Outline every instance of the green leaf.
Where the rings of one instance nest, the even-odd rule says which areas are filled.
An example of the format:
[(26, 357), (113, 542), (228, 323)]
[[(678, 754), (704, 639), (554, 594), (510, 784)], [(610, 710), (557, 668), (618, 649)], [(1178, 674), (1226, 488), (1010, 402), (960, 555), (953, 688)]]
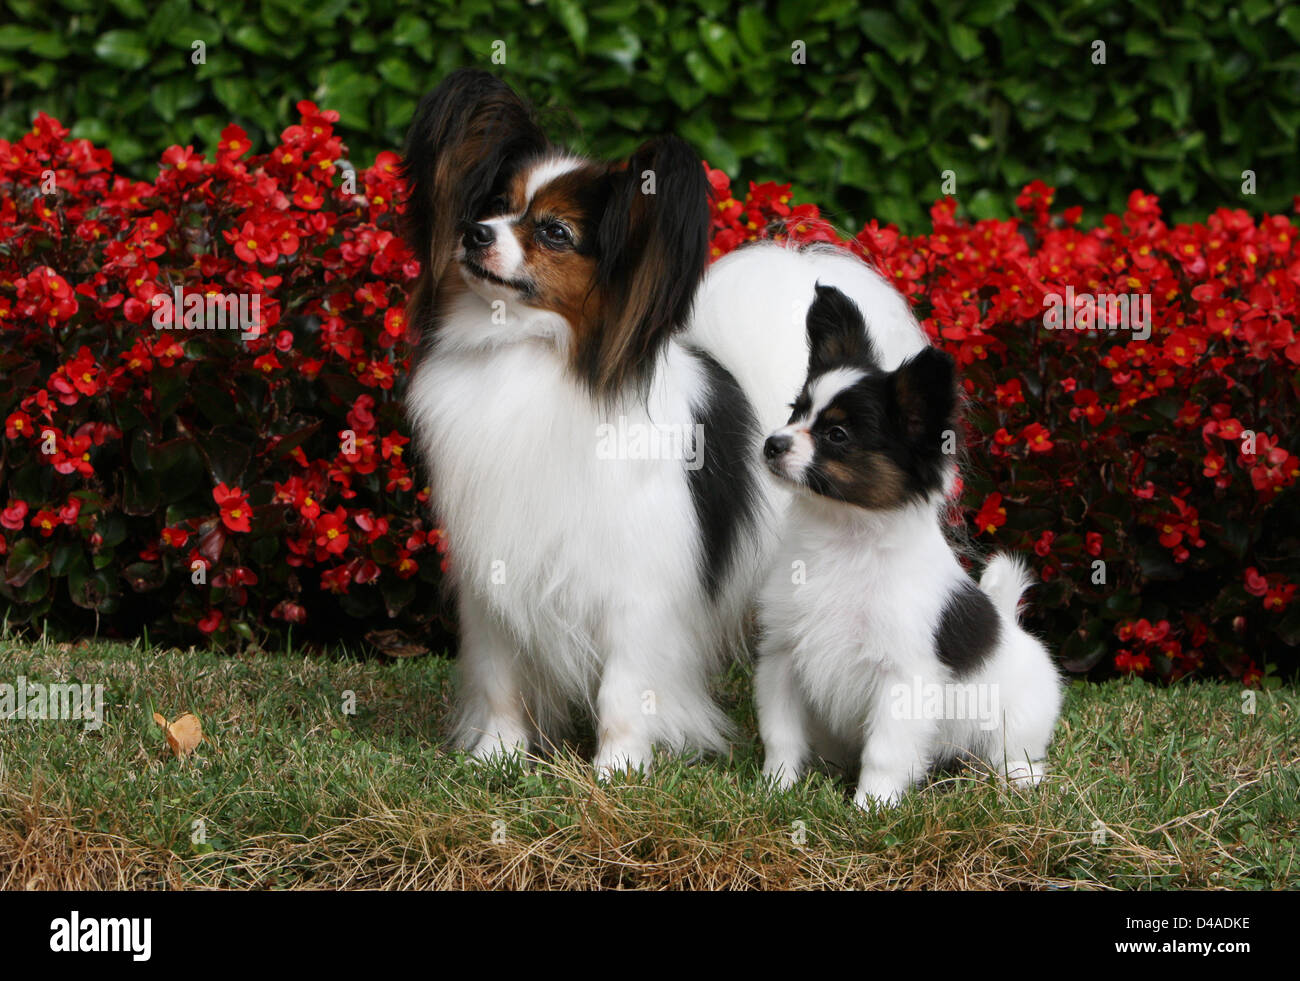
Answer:
[(694, 49), (687, 52), (684, 59), (687, 69), (696, 82), (710, 94), (719, 95), (727, 91), (729, 84), (728, 78), (711, 60), (708, 56), (698, 49)]
[(948, 29), (949, 40), (957, 54), (964, 61), (969, 61), (980, 56), (984, 53), (984, 48), (978, 37), (978, 33), (972, 28), (956, 22), (950, 22)]
[(1255, 24), (1269, 15), (1275, 8), (1274, 0), (1243, 0), (1240, 6), (1243, 14), (1249, 23)]
[(768, 22), (763, 13), (757, 6), (745, 6), (740, 11), (737, 17), (737, 31), (740, 42), (753, 56), (764, 53), (767, 49), (766, 37), (768, 28)]
[(85, 552), (80, 543), (62, 543), (55, 548), (50, 568), (50, 573), (58, 579), (68, 575), (74, 568), (86, 571), (88, 567)]
[(421, 45), (432, 39), (431, 29), (427, 21), (415, 14), (409, 13), (404, 13), (397, 18), (390, 36), (391, 43), (406, 47), (413, 47)]
[(894, 15), (882, 10), (864, 10), (858, 18), (861, 31), (868, 41), (888, 51), (898, 50), (911, 41), (911, 36), (902, 26)]
[(987, 27), (992, 26), (1000, 22), (1014, 11), (1016, 7), (1016, 0), (976, 0), (962, 11), (962, 19), (967, 22), (977, 27)]
[(211, 86), (213, 94), (231, 115), (246, 118), (251, 108), (258, 103), (258, 95), (254, 82), (248, 77), (233, 76), (214, 79)]
[(1289, 141), (1295, 141), (1298, 129), (1300, 127), (1300, 120), (1292, 109), (1291, 113), (1271, 101), (1266, 104), (1266, 109), (1270, 118)]
[(642, 51), (642, 44), (638, 35), (626, 25), (619, 25), (612, 30), (600, 33), (589, 42), (588, 51), (592, 54), (611, 60), (630, 72), (634, 64)]
[(93, 50), (100, 59), (115, 67), (129, 71), (134, 71), (146, 66), (151, 56), (151, 52), (143, 36), (137, 32), (129, 30), (113, 30), (102, 35), (97, 39)]
[(0, 26), (0, 50), (27, 52), (39, 57), (55, 59), (64, 57), (68, 52), (67, 45), (58, 34), (48, 31), (37, 30), (18, 24), (8, 24)]
[(701, 40), (708, 51), (718, 63), (728, 70), (732, 67), (733, 54), (739, 54), (736, 38), (728, 29), (721, 24), (711, 21), (702, 21), (699, 30)]
[[(277, 0), (262, 0), (261, 7), (261, 22), (273, 33), (283, 36), (292, 34), (298, 29), (300, 25), (292, 10), (284, 6)], [(353, 37), (354, 50), (364, 50), (355, 46), (358, 38), (369, 33), (360, 30)]]
[(1300, 8), (1290, 4), (1284, 8), (1277, 18), (1277, 24), (1295, 40), (1300, 42)]
[(352, 33), (349, 46), (354, 53), (367, 54), (378, 51), (380, 47), (380, 41), (372, 32), (362, 30)]
[(390, 57), (382, 60), (377, 66), (377, 72), (384, 81), (397, 88), (410, 92), (419, 92), (421, 83), (412, 70), (410, 59), (401, 57)]
[(158, 475), (152, 472), (131, 471), (125, 475), (122, 498), (122, 510), (125, 514), (137, 516), (146, 516), (156, 512), (161, 502), (160, 483)]
[(23, 538), (16, 542), (11, 549), (5, 565), (4, 576), (6, 584), (16, 589), (25, 586), (37, 572), (49, 566), (51, 562), (51, 555), (31, 538)]
[(84, 608), (101, 612), (110, 612), (115, 606), (116, 590), (108, 574), (101, 570), (88, 575), (77, 573), (70, 574), (67, 581), (70, 597), (73, 603)]
[(232, 487), (241, 485), (244, 479), (253, 455), (253, 445), (248, 433), (243, 428), (222, 426), (215, 429), (210, 433), (200, 437), (200, 444), (207, 460), (210, 474), (214, 483), (224, 483)]
[(680, 75), (669, 75), (665, 80), (665, 89), (669, 96), (678, 107), (685, 111), (691, 110), (706, 98), (706, 94), (700, 86), (691, 84), (689, 80)]
[(264, 56), (272, 54), (280, 48), (281, 43), (272, 38), (267, 34), (256, 24), (248, 23), (237, 28), (230, 37), (238, 45), (255, 54)]
[(963, 202), (970, 216), (976, 220), (980, 220), (1000, 218), (1009, 212), (1008, 203), (1001, 199), (988, 188), (979, 188), (968, 200)]
[(585, 47), (588, 34), (588, 26), (586, 17), (581, 6), (574, 0), (554, 0), (553, 7), (562, 25), (572, 40), (580, 55), (585, 53)]
[(1157, 40), (1134, 27), (1129, 29), (1125, 34), (1123, 40), (1123, 46), (1126, 54), (1133, 57), (1139, 57), (1158, 56), (1161, 50), (1161, 45)]
[(202, 97), (201, 89), (186, 80), (174, 78), (164, 79), (153, 87), (151, 93), (151, 102), (155, 109), (163, 120), (170, 123), (174, 121), (180, 113), (195, 106)]
[(34, 67), (20, 73), (19, 78), (34, 85), (40, 90), (44, 91), (52, 87), (59, 73), (58, 67), (50, 61), (46, 61)]

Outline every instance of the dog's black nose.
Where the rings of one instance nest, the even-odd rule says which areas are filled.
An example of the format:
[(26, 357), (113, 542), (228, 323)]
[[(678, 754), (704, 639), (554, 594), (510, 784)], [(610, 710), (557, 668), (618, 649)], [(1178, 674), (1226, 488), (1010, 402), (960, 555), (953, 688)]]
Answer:
[(481, 249), (491, 245), (494, 240), (494, 230), (486, 224), (472, 222), (467, 224), (463, 239), (463, 246), (468, 249)]
[(788, 451), (793, 441), (789, 435), (777, 434), (768, 437), (765, 442), (764, 447), (764, 453), (766, 458), (773, 459), (783, 454)]

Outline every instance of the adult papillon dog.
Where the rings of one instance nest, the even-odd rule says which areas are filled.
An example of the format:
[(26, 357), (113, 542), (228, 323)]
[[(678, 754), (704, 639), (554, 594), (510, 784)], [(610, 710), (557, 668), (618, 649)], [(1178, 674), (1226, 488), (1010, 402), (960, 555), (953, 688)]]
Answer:
[(954, 477), (960, 402), (952, 357), (928, 346), (898, 365), (880, 355), (858, 305), (836, 288), (821, 285), (806, 317), (810, 344), (807, 377), (787, 423), (766, 438), (764, 452), (771, 471), (798, 490), (759, 604), (762, 636), (754, 684), (767, 776), (788, 787), (816, 755), (858, 771), (856, 803), (892, 805), (931, 771), (957, 761), (981, 761), (1013, 784), (1039, 782), (1062, 698), (1060, 677), (1045, 647), (1017, 624), (1017, 606), (1029, 581), (1022, 563), (1006, 554), (993, 557), (977, 585), (964, 570), (943, 532), (943, 501)]
[(410, 324), (421, 337), (406, 400), (418, 457), (431, 478), (432, 505), (448, 536), (452, 583), (457, 591), (460, 636), (457, 740), (477, 758), (553, 744), (578, 709), (595, 719), (600, 771), (649, 766), (656, 746), (675, 751), (725, 749), (726, 720), (710, 695), (710, 676), (738, 640), (788, 493), (763, 469), (762, 434), (784, 418), (808, 357), (802, 321), (816, 282), (834, 283), (872, 313), (879, 346), (902, 357), (925, 342), (903, 299), (863, 263), (844, 253), (762, 246), (740, 250), (708, 271), (710, 192), (701, 160), (682, 140), (670, 136), (647, 142), (626, 161), (612, 164), (579, 157), (549, 143), (524, 100), (489, 72), (462, 69), (448, 76), (419, 106), (405, 146), (407, 235), (423, 266), (410, 300)]

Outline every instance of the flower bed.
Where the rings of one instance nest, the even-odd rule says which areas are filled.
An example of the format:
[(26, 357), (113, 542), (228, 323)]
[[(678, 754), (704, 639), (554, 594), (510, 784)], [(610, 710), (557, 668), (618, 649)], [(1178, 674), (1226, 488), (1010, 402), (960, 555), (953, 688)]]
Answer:
[[(18, 143), (0, 142), (0, 409), (6, 433), (0, 464), (0, 590), (9, 624), (47, 624), (54, 633), (91, 632), (265, 645), (292, 628), (301, 637), (439, 640), (444, 539), (425, 513), (426, 494), (410, 460), (400, 395), (409, 360), (402, 304), (417, 263), (398, 235), (399, 158), (385, 153), (367, 171), (350, 170), (330, 112), (301, 102), (301, 119), (268, 154), (255, 155), (239, 127), (227, 127), (212, 161), (180, 146), (167, 150), (153, 184), (116, 176), (110, 157), (43, 115)], [(1135, 672), (1150, 677), (1229, 674), (1257, 682), (1271, 666), (1294, 667), (1300, 617), (1293, 602), (1299, 561), (1295, 491), (1299, 344), (1293, 333), (1300, 260), (1290, 220), (1219, 209), (1202, 225), (1165, 226), (1154, 197), (1134, 191), (1127, 211), (1085, 231), (1074, 213), (1051, 214), (1052, 190), (1036, 182), (1021, 193), (1024, 220), (961, 222), (950, 198), (933, 205), (933, 233), (910, 238), (872, 221), (851, 241), (911, 298), (931, 335), (959, 359), (970, 400), (969, 455), (956, 522), (964, 522), (978, 546), (1027, 552), (1042, 579), (1030, 618), (1075, 672)], [(751, 185), (743, 202), (715, 170), (714, 257), (756, 237), (840, 240), (812, 205), (793, 205), (786, 185)], [(1090, 315), (1100, 294), (1150, 296), (1150, 337), (1132, 331), (1048, 329), (1044, 296), (1068, 290)]]

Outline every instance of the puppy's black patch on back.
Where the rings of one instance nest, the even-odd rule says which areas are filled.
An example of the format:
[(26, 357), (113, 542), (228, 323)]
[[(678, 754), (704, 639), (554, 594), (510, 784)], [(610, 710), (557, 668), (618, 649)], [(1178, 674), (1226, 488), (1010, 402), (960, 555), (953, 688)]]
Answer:
[(973, 582), (967, 581), (950, 596), (944, 608), (935, 637), (936, 648), (939, 660), (959, 677), (972, 673), (992, 654), (1000, 638), (1001, 623), (989, 597)]
[(716, 599), (743, 539), (755, 524), (759, 502), (756, 469), (761, 440), (756, 419), (747, 399), (733, 376), (709, 355), (697, 349), (692, 350), (705, 372), (708, 381), (703, 403), (693, 406), (694, 422), (703, 426), (703, 463), (696, 469), (687, 471), (694, 509), (702, 531), (703, 549), (701, 576), (710, 599)]

